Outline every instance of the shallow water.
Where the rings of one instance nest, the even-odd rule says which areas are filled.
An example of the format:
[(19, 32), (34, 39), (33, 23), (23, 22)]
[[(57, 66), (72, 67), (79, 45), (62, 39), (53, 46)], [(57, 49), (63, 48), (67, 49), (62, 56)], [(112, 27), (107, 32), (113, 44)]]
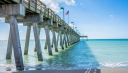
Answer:
[[(37, 53), (33, 51), (35, 46), (34, 40), (30, 40), (29, 46), (29, 50), (28, 55), (23, 55), (23, 59), (26, 71), (28, 69), (48, 69), (81, 69), (94, 68), (98, 68), (115, 67), (128, 68), (128, 57), (127, 59), (128, 51), (128, 40), (87, 40), (89, 41), (82, 40), (79, 42), (71, 46), (70, 46), (64, 50), (63, 51), (59, 45), (59, 52), (55, 52), (55, 50), (53, 47), (53, 56), (49, 56), (48, 53), (48, 51), (44, 49), (45, 40), (41, 40), (42, 53), (43, 57), (43, 61), (38, 61), (37, 57)], [(15, 64), (14, 55), (12, 52), (12, 59), (8, 60), (5, 59), (6, 57), (7, 44), (7, 40), (1, 40), (0, 43), (0, 71), (7, 70), (12, 69), (10, 70), (15, 70)], [(22, 40), (21, 41), (22, 54), (24, 52), (24, 48), (25, 42), (26, 41)]]

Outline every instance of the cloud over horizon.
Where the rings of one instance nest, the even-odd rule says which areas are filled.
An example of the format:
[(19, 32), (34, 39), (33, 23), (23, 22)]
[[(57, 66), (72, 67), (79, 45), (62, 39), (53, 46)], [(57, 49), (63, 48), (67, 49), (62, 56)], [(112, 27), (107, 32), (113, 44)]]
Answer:
[(67, 4), (68, 5), (75, 5), (75, 1), (73, 0), (53, 0), (55, 1), (51, 0), (41, 0), (45, 5), (46, 3), (46, 6), (50, 8), (54, 11), (58, 13), (60, 10), (59, 3), (63, 3), (63, 2)]

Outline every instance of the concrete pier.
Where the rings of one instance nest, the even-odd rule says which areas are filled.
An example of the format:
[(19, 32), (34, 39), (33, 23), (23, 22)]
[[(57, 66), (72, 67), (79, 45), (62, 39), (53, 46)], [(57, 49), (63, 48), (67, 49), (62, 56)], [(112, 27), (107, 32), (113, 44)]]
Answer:
[(56, 52), (58, 52), (58, 49), (56, 39), (55, 28), (54, 26), (52, 30), (53, 36), (53, 40), (55, 51)]
[(46, 38), (46, 42), (48, 49), (49, 55), (52, 55), (52, 51), (51, 46), (50, 37), (49, 30), (48, 26), (45, 26), (45, 30)]
[[(41, 28), (38, 28), (39, 32), (39, 37), (40, 39), (40, 34)], [(35, 47), (34, 51), (36, 51), (36, 45), (35, 43)]]
[(60, 33), (61, 32), (58, 32), (57, 41), (57, 47), (58, 45), (59, 39)]
[(27, 30), (25, 43), (24, 54), (24, 55), (28, 54), (29, 42), (30, 38), (31, 26), (27, 26)]
[[(53, 49), (53, 44), (54, 38), (52, 38), (52, 42), (51, 46)], [(53, 30), (52, 33), (54, 32)]]
[(66, 33), (67, 41), (68, 46), (70, 46), (68, 34), (68, 32)]
[(15, 60), (15, 63), (17, 70), (23, 70), (24, 68), (22, 56), (21, 46), (20, 43), (19, 32), (18, 28), (17, 19), (22, 19), (25, 15), (25, 7), (21, 4), (1, 4), (0, 7), (0, 17), (8, 17), (8, 22), (10, 25), (10, 30), (8, 43), (8, 47), (6, 57), (8, 59), (12, 58), (11, 57), (12, 49), (11, 49), (13, 45), (14, 56)]
[(62, 50), (64, 50), (63, 42), (62, 37), (62, 32), (60, 30), (59, 34), (60, 32), (60, 42)]
[(47, 47), (47, 40), (45, 40), (45, 46), (44, 48), (46, 51)]
[(9, 32), (8, 44), (7, 48), (6, 59), (11, 59), (12, 53), (12, 44), (11, 33), (11, 29)]
[(36, 47), (38, 58), (38, 60), (42, 61), (43, 60), (41, 47), (40, 43), (39, 32), (37, 23), (33, 23), (33, 28), (35, 40)]
[(22, 56), (21, 47), (20, 42), (19, 33), (18, 29), (17, 20), (15, 16), (9, 16), (10, 27), (12, 42), (14, 51), (13, 49), (14, 53), (14, 55), (16, 64), (16, 68), (19, 70), (20, 68), (21, 70), (24, 69), (23, 61)]
[[(46, 5), (39, 0), (7, 0), (1, 0), (0, 3), (0, 17), (5, 17), (5, 23), (9, 23), (10, 25), (10, 30), (8, 40), (7, 51), (6, 55), (6, 59), (11, 59), (12, 53), (12, 49), (14, 52), (15, 63), (17, 70), (22, 70), (24, 69), (24, 65), (23, 63), (21, 47), (20, 42), (19, 32), (17, 23), (23, 23), (24, 26), (27, 26), (26, 38), (25, 43), (24, 51), (24, 55), (27, 55), (29, 51), (29, 45), (30, 37), (31, 27), (33, 27), (34, 36), (35, 40), (35, 51), (37, 51), (38, 60), (41, 61), (43, 60), (42, 52), (41, 48), (40, 37), (40, 32), (41, 28), (44, 28), (46, 36), (45, 47), (43, 48), (48, 49), (48, 51), (49, 55), (53, 55), (51, 46), (52, 47), (54, 47), (56, 52), (58, 52), (58, 47), (59, 41), (60, 39), (60, 42), (62, 50), (64, 49), (64, 44), (66, 48), (70, 45), (74, 44), (80, 41), (80, 35), (69, 26), (65, 21), (61, 20), (61, 18), (56, 14), (51, 9), (46, 7)], [(52, 37), (53, 35), (52, 42), (52, 46), (51, 43), (50, 37), (49, 30), (52, 30)], [(58, 33), (57, 40), (56, 37), (56, 33)]]
[(64, 35), (63, 40), (63, 44), (64, 42), (66, 49), (67, 47), (67, 43), (66, 39), (65, 32), (63, 32), (63, 37)]

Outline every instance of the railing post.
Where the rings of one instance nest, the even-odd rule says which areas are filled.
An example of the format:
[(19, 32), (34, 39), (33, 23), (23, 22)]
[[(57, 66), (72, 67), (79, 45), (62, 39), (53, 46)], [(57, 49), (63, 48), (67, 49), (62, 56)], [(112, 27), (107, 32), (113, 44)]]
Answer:
[(23, 0), (20, 0), (20, 3), (23, 4)]
[(35, 4), (35, 12), (37, 12), (37, 6), (38, 8), (37, 4), (37, 0), (34, 1), (36, 1)]
[(28, 6), (30, 10), (31, 4), (31, 0), (28, 0), (28, 4), (30, 6)]

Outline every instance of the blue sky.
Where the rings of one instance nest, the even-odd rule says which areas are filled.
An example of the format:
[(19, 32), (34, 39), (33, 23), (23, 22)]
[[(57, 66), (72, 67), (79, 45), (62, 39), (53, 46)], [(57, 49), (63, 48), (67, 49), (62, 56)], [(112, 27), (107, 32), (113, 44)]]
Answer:
[[(55, 7), (53, 6), (49, 7), (55, 11), (62, 19), (62, 11), (58, 11), (58, 9), (56, 8), (63, 7), (65, 8), (65, 13), (68, 9), (70, 13), (70, 22), (74, 22), (75, 24), (75, 25), (81, 34), (86, 35), (88, 35), (89, 39), (123, 39), (128, 38), (128, 33), (127, 35), (128, 29), (128, 0), (68, 0), (66, 3), (66, 0), (53, 0), (50, 2), (50, 0), (44, 0), (47, 6), (48, 4), (49, 6), (51, 2), (52, 3), (51, 5), (56, 5)], [(1, 35), (0, 36), (0, 40), (6, 40), (8, 39), (9, 29), (9, 24), (5, 24), (3, 21), (3, 19), (0, 19), (0, 31)], [(19, 27), (20, 39), (25, 39), (26, 33), (27, 26), (18, 25)], [(41, 35), (40, 37), (41, 39), (45, 39), (45, 33), (43, 27), (41, 31)], [(31, 32), (31, 39), (34, 39), (33, 30)], [(65, 16), (65, 20), (68, 24), (68, 16)], [(46, 1), (49, 1), (49, 3), (47, 2)], [(67, 2), (69, 1), (70, 3)], [(51, 33), (50, 35), (52, 36)]]

